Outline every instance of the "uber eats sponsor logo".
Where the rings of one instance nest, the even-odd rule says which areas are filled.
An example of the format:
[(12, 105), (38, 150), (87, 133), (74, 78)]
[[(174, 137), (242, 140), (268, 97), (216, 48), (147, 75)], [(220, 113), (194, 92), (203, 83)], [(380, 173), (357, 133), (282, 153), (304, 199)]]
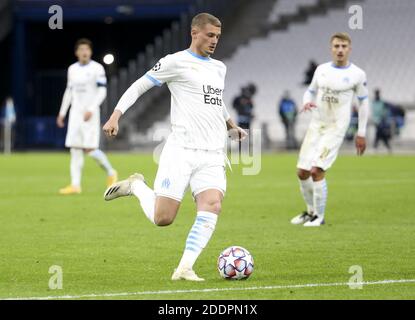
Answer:
[(322, 88), (324, 93), (322, 96), (321, 100), (324, 102), (335, 104), (338, 104), (339, 102), (339, 97), (340, 91), (338, 90), (333, 90), (329, 88), (323, 87), (325, 88)]
[(222, 97), (223, 89), (212, 87), (214, 86), (208, 85), (203, 85), (204, 101), (205, 104), (215, 105), (220, 106), (222, 106)]

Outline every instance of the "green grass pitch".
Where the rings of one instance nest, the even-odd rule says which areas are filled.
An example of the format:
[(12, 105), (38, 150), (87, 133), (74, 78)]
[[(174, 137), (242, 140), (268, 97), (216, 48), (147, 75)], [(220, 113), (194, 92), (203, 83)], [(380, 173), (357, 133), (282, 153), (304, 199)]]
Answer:
[[(325, 227), (311, 229), (290, 225), (289, 220), (304, 208), (295, 174), (296, 154), (263, 154), (261, 174), (255, 176), (242, 176), (240, 166), (233, 165), (233, 172), (228, 171), (228, 190), (216, 231), (212, 239), (195, 266), (196, 272), (207, 280), (203, 283), (171, 282), (170, 277), (181, 256), (187, 234), (194, 220), (195, 208), (189, 193), (185, 198), (176, 221), (171, 226), (163, 228), (154, 226), (147, 221), (134, 197), (105, 202), (102, 196), (105, 189), (105, 175), (92, 159), (86, 158), (83, 181), (83, 194), (76, 196), (59, 196), (57, 190), (69, 182), (69, 153), (22, 153), (9, 156), (0, 156), (0, 298), (61, 296), (66, 295), (73, 298), (140, 299), (415, 299), (415, 282), (364, 285), (362, 289), (351, 290), (346, 284), (351, 276), (348, 269), (355, 264), (362, 267), (364, 281), (372, 282), (386, 280), (415, 280), (415, 222), (415, 183), (414, 156), (340, 156), (328, 175), (329, 194)], [(229, 245), (240, 245), (251, 251), (255, 260), (255, 271), (248, 281), (226, 281), (221, 279), (216, 269), (216, 259), (220, 252)], [(135, 171), (143, 172), (152, 185), (157, 167), (150, 155), (128, 154), (109, 154), (122, 179)], [(63, 290), (52, 290), (47, 286), (51, 276), (48, 272), (51, 265), (60, 265), (63, 270)], [(329, 284), (326, 286), (300, 286), (309, 284)], [(223, 291), (205, 290), (200, 289), (219, 289)]]

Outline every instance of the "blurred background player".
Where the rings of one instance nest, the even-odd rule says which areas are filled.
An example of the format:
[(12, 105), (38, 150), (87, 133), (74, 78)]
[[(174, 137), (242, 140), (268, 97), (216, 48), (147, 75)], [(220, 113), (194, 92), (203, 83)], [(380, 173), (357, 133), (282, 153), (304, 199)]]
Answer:
[(97, 162), (107, 173), (107, 185), (109, 186), (117, 181), (117, 173), (112, 167), (105, 153), (99, 149), (100, 129), (100, 106), (106, 98), (106, 86), (107, 82), (104, 67), (96, 61), (91, 60), (92, 52), (92, 44), (90, 40), (86, 39), (79, 39), (75, 45), (75, 54), (79, 61), (69, 66), (67, 74), (67, 86), (63, 98), (59, 114), (56, 121), (58, 127), (63, 128), (65, 125), (64, 120), (70, 105), (71, 107), (68, 124), (68, 128), (65, 142), (65, 146), (70, 149), (71, 158), (70, 165), (71, 184), (66, 187), (59, 190), (59, 193), (65, 195), (81, 193), (81, 179), (85, 153), (94, 158)]
[(153, 87), (166, 83), (171, 93), (171, 116), (172, 132), (169, 136), (161, 154), (159, 166), (154, 184), (154, 190), (149, 187), (141, 174), (134, 174), (128, 179), (115, 184), (105, 191), (105, 200), (112, 200), (119, 197), (133, 195), (137, 197), (146, 216), (154, 224), (160, 226), (170, 225), (175, 219), (186, 189), (190, 186), (197, 208), (196, 220), (189, 233), (183, 255), (179, 265), (172, 275), (172, 280), (204, 281), (193, 270), (193, 266), (210, 239), (214, 231), (226, 189), (226, 156), (224, 152), (228, 129), (234, 129), (243, 139), (248, 134), (231, 120), (223, 100), (226, 70), (226, 66), (221, 62), (210, 57), (214, 53), (221, 35), (221, 23), (218, 18), (206, 13), (201, 13), (192, 18), (191, 31), (192, 42), (189, 49), (165, 56), (149, 72), (132, 84), (119, 101), (113, 113), (103, 129), (108, 136), (117, 136), (119, 118), (131, 107), (140, 96)]
[(331, 38), (331, 47), (332, 61), (321, 65), (317, 68), (311, 83), (303, 98), (303, 111), (312, 110), (312, 118), (301, 148), (297, 165), (301, 191), (308, 210), (290, 220), (294, 224), (304, 224), (304, 226), (319, 226), (325, 223), (324, 217), (327, 199), (327, 185), (325, 177), (325, 173), (332, 165), (336, 159), (350, 122), (353, 100), (356, 95), (358, 102), (358, 130), (355, 142), (358, 155), (363, 155), (366, 147), (366, 129), (369, 112), (367, 81), (365, 72), (349, 61), (349, 57), (351, 50), (351, 37), (346, 33), (336, 33)]
[(285, 129), (286, 135), (286, 147), (288, 150), (293, 149), (297, 149), (297, 142), (295, 136), (295, 125), (297, 114), (297, 107), (295, 101), (291, 97), (290, 91), (286, 90), (280, 102), (279, 101), (278, 112)]
[(392, 120), (391, 113), (390, 109), (388, 105), (381, 97), (381, 93), (380, 89), (376, 89), (374, 99), (372, 103), (372, 117), (376, 130), (374, 144), (374, 149), (377, 150), (379, 141), (383, 141), (390, 154), (392, 151), (390, 142), (392, 135)]
[(252, 83), (241, 89), (241, 94), (234, 99), (233, 103), (233, 107), (237, 113), (238, 117), (238, 126), (244, 129), (250, 130), (251, 124), (254, 117), (253, 113), (254, 105), (252, 99), (256, 92), (256, 86)]

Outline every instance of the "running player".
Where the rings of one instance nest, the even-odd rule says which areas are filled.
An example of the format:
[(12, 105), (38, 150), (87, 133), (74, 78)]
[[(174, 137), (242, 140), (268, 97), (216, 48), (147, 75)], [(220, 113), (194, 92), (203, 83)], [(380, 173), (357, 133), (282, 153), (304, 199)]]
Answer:
[(63, 98), (57, 121), (58, 127), (63, 128), (65, 125), (64, 120), (70, 106), (71, 106), (66, 137), (65, 146), (70, 149), (71, 157), (70, 168), (71, 180), (71, 184), (66, 187), (59, 190), (59, 193), (65, 195), (81, 193), (81, 179), (85, 153), (94, 158), (97, 162), (107, 173), (107, 187), (117, 181), (117, 173), (112, 167), (106, 155), (99, 149), (100, 127), (100, 107), (106, 96), (106, 79), (104, 67), (97, 62), (91, 60), (92, 52), (92, 44), (90, 40), (86, 39), (79, 39), (75, 45), (75, 54), (79, 61), (73, 64), (68, 68), (67, 79), (67, 86)]
[(321, 65), (316, 70), (312, 82), (304, 95), (303, 102), (303, 110), (312, 111), (312, 119), (301, 148), (297, 166), (298, 170), (297, 174), (300, 181), (300, 189), (308, 210), (290, 220), (294, 224), (304, 224), (304, 226), (319, 226), (325, 223), (324, 217), (327, 199), (327, 185), (325, 177), (326, 172), (333, 164), (337, 156), (350, 122), (352, 104), (355, 98), (357, 99), (359, 117), (358, 130), (355, 142), (358, 155), (363, 155), (366, 147), (365, 135), (369, 111), (368, 93), (366, 75), (364, 71), (349, 61), (349, 57), (351, 50), (351, 37), (346, 33), (335, 33), (330, 40), (331, 47), (332, 61)]
[(192, 41), (189, 49), (165, 56), (148, 72), (134, 83), (122, 96), (108, 122), (102, 128), (108, 136), (115, 136), (118, 131), (118, 121), (122, 114), (145, 92), (151, 88), (166, 83), (171, 93), (171, 114), (172, 132), (168, 138), (162, 152), (153, 191), (145, 182), (144, 178), (141, 174), (137, 174), (108, 188), (104, 194), (105, 200), (110, 200), (123, 196), (133, 195), (137, 197), (146, 216), (153, 223), (159, 226), (168, 226), (174, 221), (186, 190), (189, 184), (198, 209), (196, 220), (189, 233), (182, 258), (172, 276), (172, 280), (204, 281), (192, 270), (195, 262), (213, 234), (226, 190), (226, 156), (224, 151), (227, 137), (227, 129), (234, 129), (242, 139), (248, 134), (231, 120), (223, 100), (223, 94), (225, 82), (226, 66), (221, 62), (210, 57), (217, 47), (221, 32), (221, 21), (208, 13), (201, 13), (193, 18), (191, 26)]

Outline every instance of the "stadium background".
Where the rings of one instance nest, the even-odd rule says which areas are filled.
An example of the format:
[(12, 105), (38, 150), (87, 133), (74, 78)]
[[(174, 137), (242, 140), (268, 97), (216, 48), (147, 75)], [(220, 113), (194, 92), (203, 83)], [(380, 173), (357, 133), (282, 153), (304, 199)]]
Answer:
[[(110, 53), (116, 57), (114, 63), (106, 66), (109, 81), (107, 98), (102, 108), (102, 120), (106, 119), (127, 87), (166, 54), (186, 48), (189, 42), (188, 22), (196, 12), (209, 11), (219, 16), (224, 22), (223, 36), (215, 57), (224, 61), (228, 67), (225, 101), (235, 119), (236, 115), (231, 102), (248, 83), (255, 83), (258, 92), (254, 97), (254, 113), (253, 128), (262, 128), (263, 148), (275, 150), (283, 146), (285, 133), (277, 112), (277, 105), (285, 90), (289, 90), (295, 101), (300, 104), (305, 87), (301, 85), (308, 62), (312, 60), (322, 63), (330, 60), (326, 39), (335, 31), (348, 31), (353, 39), (352, 61), (367, 71), (372, 99), (374, 88), (381, 88), (383, 99), (406, 110), (405, 124), (393, 141), (398, 150), (407, 151), (413, 149), (415, 138), (414, 91), (411, 85), (414, 79), (415, 66), (412, 62), (413, 45), (411, 40), (414, 24), (415, 2), (408, 0), (372, 0), (358, 1), (336, 0), (263, 0), (254, 2), (245, 0), (222, 1), (212, 0), (187, 0), (87, 1), (8, 0), (1, 2), (0, 59), (2, 63), (0, 101), (4, 107), (5, 97), (12, 95), (17, 113), (17, 120), (14, 130), (14, 149), (63, 149), (65, 130), (55, 128), (55, 120), (66, 83), (66, 68), (75, 61), (72, 44), (80, 37), (89, 37), (94, 43), (94, 59), (101, 63), (105, 54)], [(103, 149), (140, 150), (154, 145), (153, 137), (157, 129), (169, 130), (169, 95), (165, 86), (162, 90), (152, 90), (132, 108), (124, 119), (119, 138), (109, 143), (102, 138)], [(351, 30), (348, 25), (351, 15), (347, 10), (354, 3), (363, 7), (363, 30)], [(54, 3), (63, 7), (63, 29), (49, 30), (48, 21), (52, 14), (47, 12)], [(297, 140), (302, 140), (310, 115), (300, 114), (296, 126)], [(374, 125), (369, 125), (369, 141), (371, 146), (375, 132)]]

